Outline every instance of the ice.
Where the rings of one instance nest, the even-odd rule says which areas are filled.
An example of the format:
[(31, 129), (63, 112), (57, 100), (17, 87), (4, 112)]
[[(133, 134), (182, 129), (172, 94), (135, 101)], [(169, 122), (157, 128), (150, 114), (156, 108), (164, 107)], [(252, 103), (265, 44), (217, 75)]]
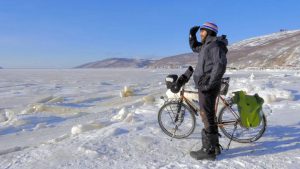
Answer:
[[(21, 114), (30, 114), (40, 112), (49, 112), (59, 114), (76, 114), (81, 112), (82, 110), (78, 108), (68, 107), (62, 106), (58, 106), (46, 104), (40, 103), (35, 103), (27, 106), (27, 108), (22, 111), (21, 110)], [(48, 102), (46, 103), (50, 103), (52, 102)]]
[(64, 98), (62, 97), (55, 97), (50, 100), (45, 103), (59, 103), (64, 101)]
[(8, 120), (8, 118), (5, 111), (1, 110), (0, 113), (0, 123), (4, 122)]
[(17, 146), (15, 147), (3, 150), (0, 150), (0, 155), (3, 155), (14, 152), (21, 151), (27, 148), (28, 147), (21, 147)]
[(112, 120), (117, 120), (121, 121), (125, 119), (130, 112), (128, 108), (127, 107), (123, 107), (118, 113), (118, 114), (112, 117)]
[(121, 98), (126, 97), (133, 96), (134, 93), (132, 89), (130, 88), (132, 87), (124, 86), (124, 88), (120, 93), (120, 97), (123, 97)]
[(0, 123), (3, 122), (11, 121), (16, 118), (15, 112), (9, 109), (4, 109), (0, 110)]
[(155, 102), (155, 97), (151, 95), (148, 95), (143, 97), (143, 101), (148, 104), (151, 104)]
[[(281, 89), (274, 87), (273, 82), (272, 80), (268, 79), (261, 83), (260, 80), (255, 80), (255, 75), (252, 73), (249, 79), (244, 78), (234, 79), (231, 80), (230, 84), (234, 84), (234, 86), (231, 86), (229, 92), (230, 94), (234, 91), (242, 90), (247, 92), (249, 94), (254, 94), (256, 93), (264, 99), (265, 103), (270, 103), (282, 100), (294, 100), (294, 96), (292, 92), (284, 89)], [(281, 81), (282, 84), (285, 81)]]
[(94, 123), (84, 124), (79, 124), (75, 126), (73, 126), (71, 130), (71, 134), (74, 135), (80, 134), (87, 131), (98, 129), (100, 129), (104, 127), (105, 126), (101, 124), (96, 122), (92, 122)]
[[(249, 94), (257, 93), (266, 100), (262, 110), (267, 116), (267, 131), (258, 141), (248, 144), (232, 142), (230, 149), (222, 152), (215, 162), (193, 160), (189, 155), (189, 151), (201, 148), (201, 130), (203, 126), (198, 116), (196, 129), (192, 135), (185, 139), (174, 139), (170, 142), (170, 137), (164, 134), (157, 123), (157, 114), (164, 101), (159, 97), (167, 95), (169, 99), (179, 98), (179, 93), (174, 94), (167, 90), (163, 82), (167, 74), (181, 74), (184, 70), (178, 69), (164, 69), (160, 70), (144, 69), (128, 69), (118, 70), (114, 69), (66, 70), (1, 70), (0, 89), (1, 98), (0, 103), (0, 168), (38, 168), (42, 169), (51, 168), (209, 168), (242, 168), (249, 166), (268, 169), (277, 168), (297, 168), (300, 164), (299, 160), (300, 140), (300, 113), (299, 71), (291, 70), (233, 70), (226, 72), (226, 76), (231, 77), (228, 98), (234, 90), (244, 90)], [(186, 89), (197, 92), (186, 95), (190, 100), (198, 101), (197, 91), (191, 80)], [(129, 97), (120, 97), (120, 91), (131, 90), (133, 95)], [(220, 142), (223, 147), (227, 145), (229, 140), (225, 137), (221, 137)]]
[(78, 151), (81, 153), (83, 153), (87, 155), (87, 156), (91, 156), (94, 157), (94, 158), (99, 156), (99, 153), (97, 151), (91, 150), (85, 147), (78, 147)]
[(249, 78), (252, 82), (253, 81), (255, 77), (256, 76), (252, 73)]
[(155, 139), (154, 141), (153, 137), (145, 136), (138, 136), (134, 141), (137, 145), (144, 149), (147, 149), (150, 145), (155, 143)]
[(47, 128), (48, 127), (46, 123), (39, 123), (32, 129), (36, 130), (44, 128)]

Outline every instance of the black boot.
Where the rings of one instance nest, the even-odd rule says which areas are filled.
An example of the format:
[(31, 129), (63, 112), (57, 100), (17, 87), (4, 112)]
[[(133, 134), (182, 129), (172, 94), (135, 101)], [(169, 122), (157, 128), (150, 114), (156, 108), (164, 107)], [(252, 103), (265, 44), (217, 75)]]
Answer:
[(221, 137), (221, 136), (218, 132), (217, 142), (216, 140), (215, 154), (217, 155), (221, 154), (221, 150), (223, 150), (223, 148), (219, 143), (219, 137)]
[(201, 135), (202, 133), (202, 147), (200, 150), (196, 151), (191, 151), (190, 153), (191, 157), (195, 158), (197, 160), (214, 160), (216, 159), (216, 155), (220, 154), (219, 141), (219, 136), (216, 132), (216, 134), (211, 134), (207, 133), (203, 128)]

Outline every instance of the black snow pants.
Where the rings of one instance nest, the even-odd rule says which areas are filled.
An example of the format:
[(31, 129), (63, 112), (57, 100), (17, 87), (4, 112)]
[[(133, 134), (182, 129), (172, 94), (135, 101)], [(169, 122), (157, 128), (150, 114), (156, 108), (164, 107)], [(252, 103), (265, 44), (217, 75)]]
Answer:
[(220, 86), (218, 84), (218, 86), (213, 89), (212, 89), (209, 91), (203, 92), (199, 90), (198, 91), (199, 96), (200, 112), (201, 117), (204, 124), (204, 127), (207, 132), (213, 134), (218, 133), (217, 119), (215, 110), (216, 100), (220, 90)]

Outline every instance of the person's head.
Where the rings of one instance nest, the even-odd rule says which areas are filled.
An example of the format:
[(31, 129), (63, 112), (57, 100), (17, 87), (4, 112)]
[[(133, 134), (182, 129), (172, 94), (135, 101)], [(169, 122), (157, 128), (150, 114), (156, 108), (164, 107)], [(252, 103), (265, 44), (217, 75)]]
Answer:
[(216, 24), (209, 22), (205, 22), (200, 28), (200, 34), (202, 43), (203, 41), (204, 43), (208, 35), (211, 36), (216, 36), (218, 32), (218, 26)]

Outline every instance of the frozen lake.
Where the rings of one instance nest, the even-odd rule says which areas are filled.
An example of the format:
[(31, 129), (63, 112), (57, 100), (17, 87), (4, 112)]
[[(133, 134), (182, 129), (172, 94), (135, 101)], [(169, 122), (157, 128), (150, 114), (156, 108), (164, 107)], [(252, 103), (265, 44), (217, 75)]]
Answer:
[[(0, 69), (0, 164), (1, 168), (120, 168), (225, 168), (284, 168), (297, 168), (300, 164), (300, 71), (292, 70), (249, 70), (227, 71), (225, 76), (231, 77), (229, 93), (236, 90), (244, 90), (251, 94), (257, 93), (265, 99), (264, 109), (268, 119), (268, 128), (264, 136), (255, 143), (243, 144), (233, 142), (230, 151), (225, 151), (219, 156), (217, 161), (196, 161), (189, 157), (189, 151), (200, 147), (201, 120), (197, 119), (198, 126), (195, 131), (189, 138), (170, 142), (169, 137), (163, 134), (157, 123), (157, 113), (163, 101), (158, 98), (165, 94), (166, 90), (164, 79), (170, 73), (182, 74), (186, 69), (177, 69), (173, 70), (163, 69), (156, 70), (146, 69)], [(119, 93), (125, 86), (133, 89), (133, 96), (121, 98)], [(154, 102), (144, 103), (144, 96), (156, 98)], [(229, 140), (225, 136), (220, 141), (225, 148)], [(193, 87), (193, 83), (191, 79), (188, 86)]]

